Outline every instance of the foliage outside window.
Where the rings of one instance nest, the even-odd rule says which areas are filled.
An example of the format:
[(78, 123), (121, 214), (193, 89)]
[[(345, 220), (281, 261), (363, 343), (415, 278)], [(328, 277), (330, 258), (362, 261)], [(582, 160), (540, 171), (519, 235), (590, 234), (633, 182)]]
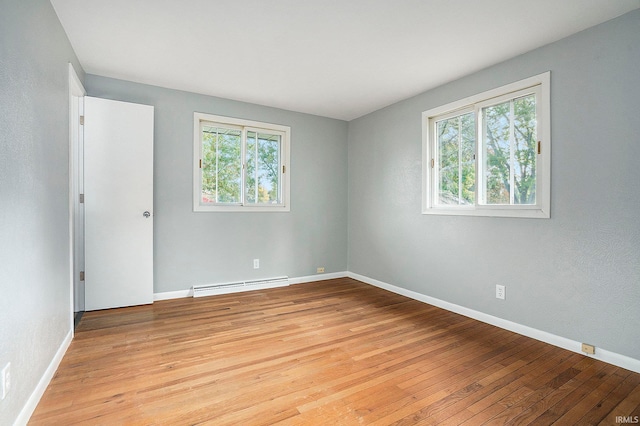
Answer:
[(540, 75), (437, 108), (423, 112), (423, 177), (425, 188), (423, 195), (423, 214), (439, 214), (549, 218), (550, 163), (549, 96), (549, 73)]
[(290, 127), (246, 120), (194, 113), (194, 211), (289, 211), (289, 173), (288, 168)]

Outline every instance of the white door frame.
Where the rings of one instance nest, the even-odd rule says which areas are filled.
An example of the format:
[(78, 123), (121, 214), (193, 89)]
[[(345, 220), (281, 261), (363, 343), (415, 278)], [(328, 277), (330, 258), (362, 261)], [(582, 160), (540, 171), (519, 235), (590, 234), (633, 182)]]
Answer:
[(80, 117), (83, 113), (84, 96), (86, 92), (72, 64), (68, 64), (69, 91), (69, 255), (70, 277), (70, 328), (73, 334), (74, 326), (74, 313), (80, 311), (84, 311), (84, 292), (82, 291), (79, 273), (84, 260), (83, 233), (84, 221), (79, 200), (79, 195), (82, 191), (83, 181), (82, 177), (83, 165), (83, 130)]

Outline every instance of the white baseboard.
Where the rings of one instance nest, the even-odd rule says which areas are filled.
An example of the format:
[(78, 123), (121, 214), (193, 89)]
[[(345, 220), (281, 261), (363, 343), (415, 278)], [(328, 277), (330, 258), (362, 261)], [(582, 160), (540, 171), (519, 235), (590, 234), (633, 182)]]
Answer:
[(188, 290), (172, 291), (170, 292), (154, 293), (153, 299), (154, 301), (165, 300), (176, 299), (180, 298), (193, 297), (193, 289), (186, 289)]
[(62, 359), (73, 339), (73, 329), (71, 329), (63, 341), (39, 382), (14, 422), (14, 426), (20, 426), (27, 425), (28, 421), (35, 410), (49, 384), (54, 376)]
[[(640, 373), (640, 360), (623, 355), (598, 347), (594, 356), (585, 354), (581, 350), (581, 343), (570, 339), (507, 320), (419, 293), (348, 271), (338, 272), (289, 278), (289, 285), (300, 284), (331, 279), (348, 277), (410, 298), (499, 327), (574, 352), (636, 372)], [(154, 300), (166, 300), (194, 296), (191, 289), (160, 293), (154, 293)]]
[(317, 274), (306, 276), (291, 278), (289, 280), (289, 284), (292, 285), (307, 283), (332, 279), (340, 278), (344, 278), (348, 276), (348, 272), (344, 271), (341, 272)]
[[(640, 374), (640, 360), (623, 355), (597, 347), (595, 355), (587, 355), (581, 352), (581, 343), (573, 340), (477, 311), (377, 280), (355, 273), (346, 271), (340, 272), (314, 275), (292, 278), (288, 281), (290, 285), (331, 279), (348, 277), (410, 298), (502, 328), (543, 342), (636, 372)], [(14, 426), (26, 426), (29, 420), (56, 371), (73, 338), (73, 330), (70, 330), (60, 346), (54, 357), (15, 421)], [(194, 294), (190, 288), (186, 290), (158, 293), (154, 293), (154, 300), (163, 300), (190, 297)]]
[(597, 347), (595, 355), (587, 355), (581, 351), (581, 343), (570, 339), (490, 315), (406, 289), (348, 271), (347, 276), (354, 279), (437, 307), (475, 319), (537, 340), (611, 364), (636, 372), (640, 374), (640, 360), (636, 359)]
[[(318, 274), (307, 276), (289, 278), (289, 285), (293, 285), (324, 280), (339, 278), (343, 278), (348, 276), (348, 272), (344, 271), (341, 272)], [(186, 290), (173, 291), (169, 292), (154, 293), (153, 297), (154, 301), (191, 297), (193, 296), (193, 291), (191, 288)], [(271, 287), (257, 287), (247, 288), (245, 291), (270, 288)], [(229, 291), (230, 293), (235, 291)]]

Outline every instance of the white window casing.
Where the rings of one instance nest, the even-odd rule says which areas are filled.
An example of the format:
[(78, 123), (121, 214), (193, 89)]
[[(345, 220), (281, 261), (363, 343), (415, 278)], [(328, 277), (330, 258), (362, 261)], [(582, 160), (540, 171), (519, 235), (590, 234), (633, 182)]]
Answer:
[[(422, 165), (423, 175), (422, 214), (538, 218), (550, 218), (550, 167), (551, 153), (550, 120), (550, 71), (542, 74), (525, 79), (423, 112), (422, 117), (423, 152)], [(484, 165), (486, 151), (483, 140), (484, 124), (482, 116), (484, 109), (509, 102), (513, 111), (514, 101), (535, 95), (536, 146), (535, 169), (535, 202), (530, 204), (514, 204), (513, 200), (514, 186), (512, 177), (510, 189), (511, 203), (493, 204), (488, 202), (485, 188), (488, 166)], [(472, 202), (453, 204), (443, 203), (438, 199), (440, 192), (438, 142), (436, 132), (436, 123), (470, 113), (473, 112), (475, 120), (475, 196)], [(513, 144), (512, 140), (510, 170), (510, 176), (514, 175)], [(514, 124), (511, 122), (511, 134)], [(511, 114), (511, 121), (515, 120)]]
[[(195, 112), (194, 117), (193, 191), (193, 212), (290, 212), (290, 139), (291, 129), (287, 126)], [(203, 136), (205, 128), (218, 131), (232, 132), (240, 144), (237, 160), (238, 174), (237, 178), (238, 190), (238, 197), (232, 201), (220, 200), (218, 196), (219, 191), (218, 182), (218, 171), (219, 152), (216, 147), (216, 164), (205, 164)], [(276, 188), (272, 188), (271, 194), (276, 194), (274, 201), (264, 202), (258, 202), (258, 146), (264, 137), (271, 137), (278, 148), (276, 158), (272, 160), (278, 165), (270, 164), (273, 173), (273, 169), (277, 169)], [(203, 172), (207, 166), (213, 169), (216, 182), (215, 196), (211, 199), (203, 196)], [(255, 145), (251, 148), (256, 150), (256, 164), (249, 164), (247, 159), (251, 154), (247, 148), (250, 144)], [(254, 173), (248, 173), (253, 166)], [(253, 181), (253, 185), (247, 184)], [(255, 187), (255, 191), (250, 189)]]

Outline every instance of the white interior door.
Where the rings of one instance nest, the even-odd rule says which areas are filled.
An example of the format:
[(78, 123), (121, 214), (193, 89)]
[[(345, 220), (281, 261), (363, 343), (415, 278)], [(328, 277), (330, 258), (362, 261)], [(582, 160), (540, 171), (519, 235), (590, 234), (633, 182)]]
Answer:
[(86, 311), (153, 303), (153, 130), (154, 108), (150, 106), (86, 97), (84, 107), (85, 116), (84, 127), (85, 271), (85, 307)]

